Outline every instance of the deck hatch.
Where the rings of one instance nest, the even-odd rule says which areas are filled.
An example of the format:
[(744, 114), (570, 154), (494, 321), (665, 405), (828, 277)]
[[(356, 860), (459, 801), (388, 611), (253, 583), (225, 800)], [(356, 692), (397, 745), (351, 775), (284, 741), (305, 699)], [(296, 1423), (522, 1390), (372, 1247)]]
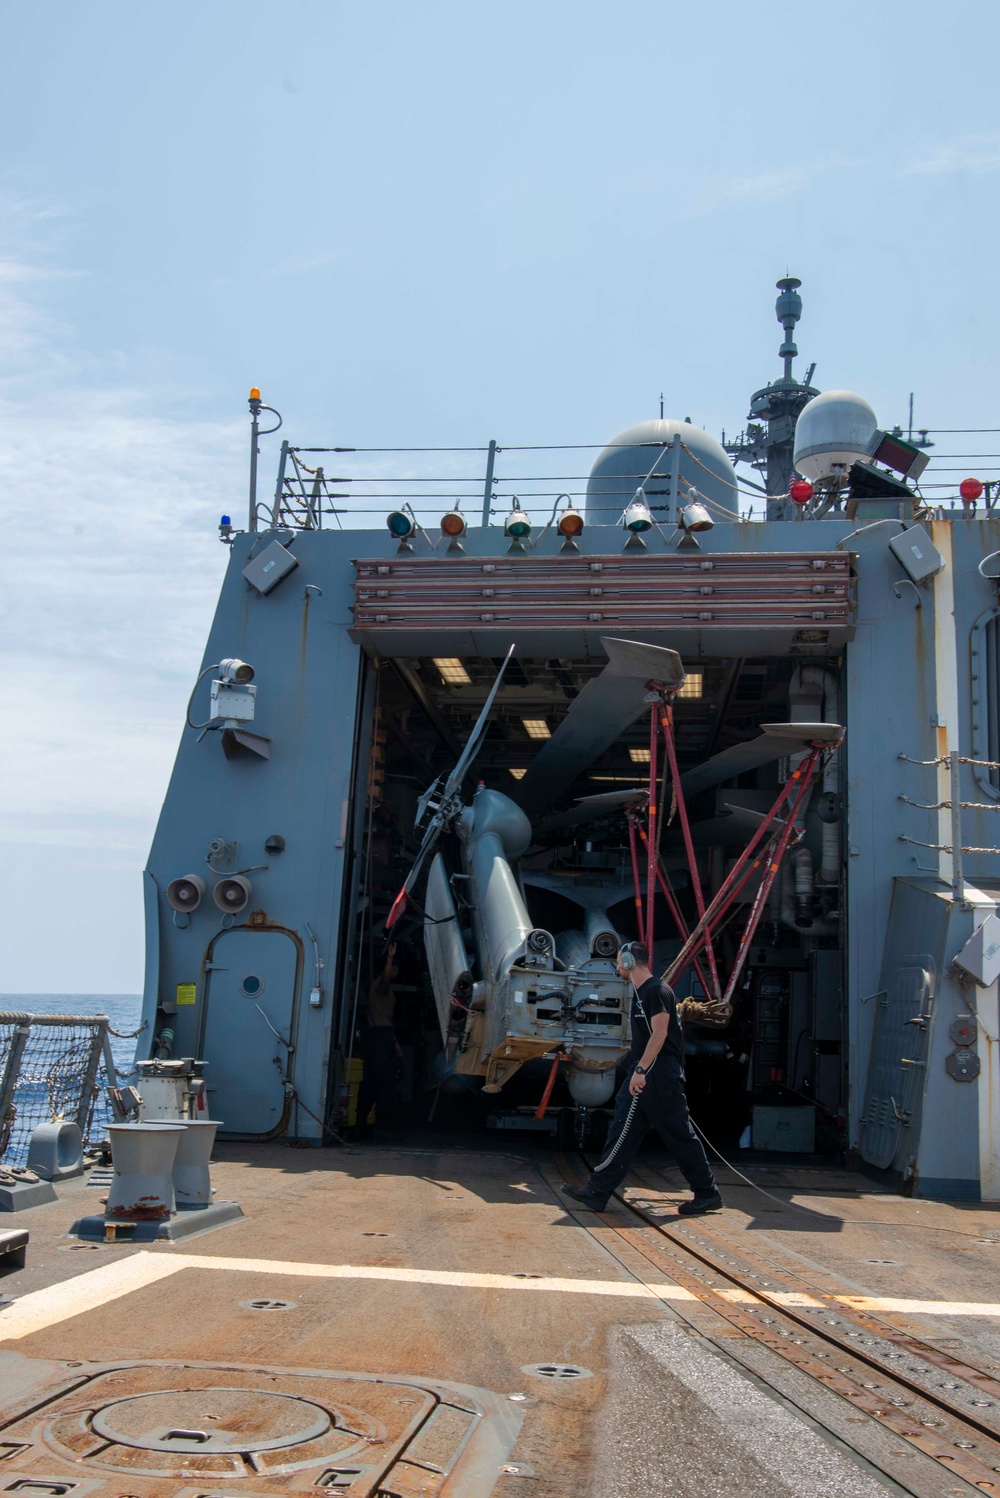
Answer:
[(170, 1489), (180, 1495), (255, 1494), (264, 1478), (271, 1494), (316, 1489), (372, 1498), (381, 1493), (426, 1494), (429, 1482), (439, 1498), (488, 1498), (520, 1425), (519, 1415), (495, 1393), (462, 1385), (388, 1375), (183, 1364), (145, 1363), (101, 1368), (6, 1423), (7, 1446), (17, 1446), (18, 1472), (5, 1472), (6, 1491), (87, 1493), (88, 1498), (119, 1498), (130, 1477), (194, 1484)]

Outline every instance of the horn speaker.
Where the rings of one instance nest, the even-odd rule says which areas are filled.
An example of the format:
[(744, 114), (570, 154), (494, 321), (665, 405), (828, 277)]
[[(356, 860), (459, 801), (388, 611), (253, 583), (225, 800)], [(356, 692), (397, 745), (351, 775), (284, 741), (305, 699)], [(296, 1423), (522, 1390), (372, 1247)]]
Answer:
[(214, 888), (213, 897), (218, 908), (224, 912), (237, 913), (245, 908), (252, 892), (252, 883), (247, 878), (237, 875), (221, 880)]
[(166, 894), (167, 901), (173, 910), (181, 912), (191, 912), (198, 908), (205, 893), (205, 881), (197, 875), (189, 874), (173, 880), (167, 887)]

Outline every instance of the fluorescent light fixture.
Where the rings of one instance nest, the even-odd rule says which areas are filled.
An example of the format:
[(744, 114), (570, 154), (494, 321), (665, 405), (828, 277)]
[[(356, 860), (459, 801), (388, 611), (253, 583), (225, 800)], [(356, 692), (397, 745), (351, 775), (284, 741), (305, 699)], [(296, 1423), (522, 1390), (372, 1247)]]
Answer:
[(648, 748), (630, 747), (629, 752), (631, 761), (636, 764), (650, 763), (651, 759), (651, 753)]
[(703, 673), (699, 671), (689, 671), (676, 696), (683, 699), (696, 699), (701, 698), (703, 691)]
[(514, 768), (509, 768), (509, 772), (514, 779), (520, 780), (526, 775), (526, 768)]
[(530, 738), (538, 740), (544, 740), (551, 737), (551, 732), (545, 719), (530, 719), (526, 718), (521, 720), (525, 730)]
[(445, 684), (466, 685), (471, 685), (471, 678), (459, 658), (433, 658), (434, 664), (438, 669)]
[[(598, 774), (593, 773), (589, 775), (589, 779), (596, 782), (613, 782), (634, 785), (635, 777), (630, 775)], [(637, 793), (647, 788), (644, 787), (636, 787)]]

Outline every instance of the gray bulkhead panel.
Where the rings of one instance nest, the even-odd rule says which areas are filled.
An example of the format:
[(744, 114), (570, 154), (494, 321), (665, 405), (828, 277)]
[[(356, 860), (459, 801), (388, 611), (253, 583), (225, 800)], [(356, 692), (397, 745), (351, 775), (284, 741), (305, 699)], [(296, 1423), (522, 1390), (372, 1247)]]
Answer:
[[(336, 533), (299, 532), (282, 538), (300, 564), (264, 597), (241, 576), (247, 561), (273, 541), (273, 532), (236, 537), (203, 661), (204, 666), (234, 655), (254, 665), (257, 690), (254, 732), (270, 739), (270, 759), (245, 752), (227, 760), (217, 732), (184, 731), (148, 862), (148, 975), (144, 1000), (146, 1055), (165, 1026), (173, 1031), (172, 1054), (204, 1057), (210, 1109), (228, 1132), (265, 1135), (279, 1126), (296, 1093), (300, 1099), (299, 1134), (319, 1139), (322, 1127), (307, 1114), (325, 1115), (346, 846), (350, 839), (353, 746), (361, 651), (350, 639), (350, 560), (357, 539)], [(168, 882), (189, 872), (200, 876), (208, 887), (196, 911), (176, 915), (165, 902)], [(251, 898), (239, 915), (223, 914), (212, 899), (219, 879), (243, 871), (252, 884)], [(208, 717), (208, 680), (194, 696), (193, 721)], [(256, 972), (266, 980), (264, 991), (248, 993), (245, 979)], [(264, 843), (275, 836), (284, 840), (283, 851), (267, 851)], [(312, 987), (320, 987), (320, 1006), (308, 1003)], [(224, 846), (207, 862), (213, 839)], [(251, 946), (267, 936), (271, 948)], [(280, 1040), (258, 1012), (263, 1010)]]

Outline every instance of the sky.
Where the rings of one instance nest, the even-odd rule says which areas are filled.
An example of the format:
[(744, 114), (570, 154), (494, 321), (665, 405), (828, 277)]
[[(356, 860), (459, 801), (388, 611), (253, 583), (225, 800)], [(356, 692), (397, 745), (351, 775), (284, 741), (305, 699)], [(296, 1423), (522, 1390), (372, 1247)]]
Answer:
[[(30, 6), (3, 0), (0, 66), (0, 496), (4, 564), (0, 624), (4, 772), (0, 779), (0, 992), (137, 993), (142, 979), (141, 875), (227, 556), (216, 535), (220, 513), (245, 511), (249, 386), (282, 411), (289, 439), (300, 444), (399, 447), (600, 443), (660, 410), (730, 434), (744, 424), (749, 393), (779, 373), (774, 281), (788, 272), (803, 278), (799, 369), (815, 360), (819, 387), (857, 389), (886, 425), (905, 420), (912, 390), (917, 423), (937, 429), (998, 426), (1000, 134), (993, 105), (1000, 11), (993, 3), (843, 0), (836, 8), (545, 0), (504, 4), (225, 0), (167, 6), (112, 0)], [(965, 454), (1000, 451), (996, 436), (939, 436), (936, 451), (985, 478), (1000, 458), (963, 465)], [(355, 473), (399, 475), (418, 459), (355, 458)], [(263, 440), (262, 487), (274, 478), (276, 439)], [(509, 453), (498, 470), (508, 487), (525, 468)]]

